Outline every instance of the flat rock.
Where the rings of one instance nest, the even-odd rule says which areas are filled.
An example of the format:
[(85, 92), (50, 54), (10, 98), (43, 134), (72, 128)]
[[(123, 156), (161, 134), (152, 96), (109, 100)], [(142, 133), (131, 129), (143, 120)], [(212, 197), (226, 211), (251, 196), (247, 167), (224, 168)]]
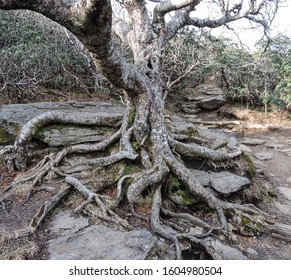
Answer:
[(280, 148), (282, 148), (285, 146), (282, 144), (274, 143), (268, 142), (263, 145), (268, 148), (272, 148), (276, 150)]
[(206, 96), (201, 94), (201, 93), (194, 88), (185, 88), (184, 91), (184, 100), (189, 101), (197, 101), (202, 100), (206, 98)]
[(179, 116), (175, 115), (171, 115), (169, 119), (166, 119), (168, 129), (173, 133), (182, 133), (187, 135), (187, 134), (196, 132), (196, 127), (191, 123), (187, 121), (183, 118)]
[(249, 249), (248, 247), (245, 251), (246, 255), (250, 258), (248, 259), (256, 259), (258, 256), (259, 255), (257, 251), (249, 247)]
[(220, 88), (210, 84), (206, 84), (202, 83), (203, 84), (200, 84), (195, 88), (199, 93), (207, 95), (224, 95), (224, 91)]
[(57, 237), (48, 242), (49, 259), (52, 260), (133, 260), (156, 259), (166, 259), (174, 257), (174, 252), (169, 249), (165, 243), (159, 240), (148, 231), (144, 229), (129, 231), (121, 231), (101, 225), (89, 225), (87, 219), (83, 218), (78, 218), (71, 216), (70, 211), (65, 211), (53, 217), (52, 226), (52, 231)]
[(65, 210), (60, 212), (53, 218), (52, 224), (50, 229), (52, 233), (64, 235), (67, 235), (75, 233), (88, 226), (89, 226), (89, 222), (87, 218), (73, 216), (71, 212), (69, 210)]
[(290, 157), (291, 157), (291, 149), (285, 149), (281, 150), (278, 150), (281, 152)]
[(217, 239), (207, 238), (206, 240), (207, 244), (210, 248), (211, 252), (209, 252), (215, 260), (247, 260), (248, 258), (239, 250), (235, 248), (228, 245), (223, 244), (221, 241)]
[[(12, 144), (23, 125), (35, 117), (41, 114), (52, 111), (57, 111), (69, 114), (89, 114), (93, 116), (111, 116), (121, 120), (124, 112), (124, 108), (109, 103), (97, 102), (40, 102), (42, 103), (19, 104), (13, 104), (0, 108), (0, 145)], [(87, 142), (89, 134), (92, 134), (92, 130), (84, 134), (84, 130), (78, 131), (78, 127), (75, 126), (71, 131), (65, 130), (57, 133), (62, 134), (63, 138), (72, 138), (72, 134), (79, 135), (79, 143)], [(41, 137), (40, 140), (45, 141), (45, 139), (54, 137), (45, 136), (47, 137)], [(97, 131), (97, 135), (93, 136), (96, 138), (100, 137), (100, 131)], [(68, 139), (64, 140), (65, 144), (68, 142), (71, 143)], [(50, 136), (54, 132), (49, 132)], [(84, 141), (81, 137), (84, 136)]]
[(246, 153), (251, 153), (252, 151), (252, 149), (243, 144), (240, 144), (241, 151), (245, 152)]
[(202, 186), (207, 187), (207, 186), (211, 186), (211, 177), (210, 173), (207, 173), (209, 172), (199, 170), (191, 169), (191, 172)]
[(257, 153), (253, 155), (258, 159), (262, 161), (265, 161), (270, 160), (274, 157), (272, 153), (262, 152), (261, 153)]
[(236, 149), (239, 145), (236, 138), (232, 136), (231, 136), (224, 132), (219, 130), (200, 128), (202, 127), (197, 127), (197, 131), (200, 137), (207, 141), (211, 148), (213, 149), (217, 149), (220, 147), (227, 147), (231, 149)]
[(229, 172), (226, 171), (224, 172), (215, 173), (217, 172), (211, 172), (211, 186), (218, 192), (224, 194), (230, 194), (238, 191), (244, 187), (250, 184), (250, 180), (247, 178), (239, 176)]
[(266, 143), (266, 140), (258, 139), (247, 138), (242, 141), (243, 144), (252, 146), (261, 145)]
[(192, 173), (199, 182), (200, 183), (205, 187), (209, 187), (210, 186), (218, 192), (224, 194), (230, 194), (238, 191), (244, 187), (250, 184), (250, 180), (248, 179), (226, 171), (222, 172), (209, 172), (198, 170), (191, 170)]
[(201, 108), (203, 109), (212, 110), (216, 109), (220, 107), (226, 103), (226, 98), (223, 96), (217, 95), (219, 96), (209, 97), (205, 99), (201, 100), (200, 100), (196, 102), (195, 103), (196, 106)]
[(289, 177), (288, 179), (287, 177), (286, 183), (289, 183), (287, 184), (291, 185), (291, 177)]
[(291, 204), (282, 204), (278, 202), (275, 202), (275, 205), (279, 211), (286, 215), (290, 215), (291, 217)]
[(280, 192), (282, 194), (289, 200), (291, 201), (291, 189), (282, 187), (278, 187), (278, 189)]
[(107, 138), (115, 132), (114, 128), (107, 127), (105, 128), (98, 127), (92, 128), (94, 127), (89, 127), (73, 125), (52, 125), (44, 127), (46, 128), (39, 130), (35, 137), (37, 139), (47, 144), (51, 147), (63, 146), (67, 146), (75, 144), (82, 143), (99, 142)]
[(181, 117), (176, 115), (172, 115), (168, 121), (168, 129), (173, 133), (182, 133), (187, 135), (195, 134), (195, 136), (200, 137), (203, 141), (207, 142), (212, 149), (216, 149), (220, 147), (227, 147), (231, 149), (237, 149), (239, 145), (236, 138), (220, 130), (208, 129), (203, 126), (202, 127), (193, 125), (190, 121), (188, 121)]

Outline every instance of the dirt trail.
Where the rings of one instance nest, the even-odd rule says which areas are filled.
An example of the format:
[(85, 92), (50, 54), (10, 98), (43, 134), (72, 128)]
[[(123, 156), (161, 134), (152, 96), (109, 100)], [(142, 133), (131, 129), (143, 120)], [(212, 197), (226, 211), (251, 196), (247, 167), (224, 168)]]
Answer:
[[(277, 113), (273, 113), (266, 117), (264, 113), (236, 108), (236, 115), (240, 116), (241, 125), (227, 126), (223, 127), (224, 130), (236, 136), (240, 143), (245, 143), (242, 146), (250, 156), (254, 162), (257, 168), (258, 175), (266, 180), (266, 184), (271, 186), (275, 194), (271, 201), (263, 203), (260, 207), (269, 214), (273, 218), (287, 224), (291, 225), (291, 119), (287, 114)], [(259, 253), (257, 259), (287, 259), (291, 260), (291, 247), (290, 243), (268, 236), (256, 238), (241, 238), (240, 243), (243, 248), (250, 247)], [(210, 112), (205, 111), (197, 115), (197, 118), (203, 121), (226, 121), (233, 120), (233, 115), (226, 115), (219, 117), (219, 110)], [(257, 141), (259, 144), (253, 144)], [(233, 111), (232, 107), (229, 111)]]

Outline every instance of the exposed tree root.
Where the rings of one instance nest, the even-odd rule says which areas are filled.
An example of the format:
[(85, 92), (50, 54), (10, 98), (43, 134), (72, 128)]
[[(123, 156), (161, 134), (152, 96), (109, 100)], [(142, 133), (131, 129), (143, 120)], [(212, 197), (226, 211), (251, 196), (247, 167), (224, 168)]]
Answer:
[(155, 194), (152, 206), (151, 217), (151, 227), (153, 231), (154, 232), (166, 239), (172, 241), (175, 247), (176, 252), (176, 256), (178, 260), (181, 259), (181, 249), (178, 238), (177, 239), (177, 234), (173, 229), (169, 228), (168, 227), (161, 224), (160, 219), (160, 212), (162, 200), (161, 193), (161, 186), (159, 186), (155, 193)]
[(173, 139), (172, 140), (169, 136), (169, 144), (170, 144), (172, 148), (174, 148), (176, 152), (182, 155), (197, 158), (211, 159), (213, 161), (223, 161), (231, 159), (241, 155), (241, 151), (238, 149), (237, 151), (230, 153), (226, 153), (221, 151), (217, 151), (206, 147), (203, 147), (194, 143), (188, 144), (183, 143)]
[(84, 210), (85, 207), (89, 204), (93, 202), (101, 209), (100, 213), (96, 214), (99, 218), (106, 221), (107, 222), (111, 222), (115, 223), (120, 226), (129, 230), (133, 228), (128, 224), (127, 220), (122, 219), (115, 213), (102, 201), (102, 197), (99, 195), (91, 191), (83, 185), (80, 181), (75, 178), (71, 176), (66, 176), (65, 180), (68, 184), (72, 186), (82, 194), (86, 199), (86, 201), (80, 205), (75, 209), (75, 212), (78, 213)]
[[(150, 221), (152, 231), (158, 235), (170, 241), (174, 244), (177, 260), (182, 258), (182, 244), (185, 242), (198, 245), (214, 256), (213, 249), (206, 240), (209, 236), (222, 234), (226, 235), (236, 233), (247, 235), (252, 235), (268, 231), (286, 240), (290, 240), (291, 234), (290, 226), (273, 223), (267, 219), (267, 215), (253, 205), (243, 205), (230, 203), (221, 199), (202, 186), (177, 155), (186, 156), (194, 159), (201, 158), (219, 162), (229, 160), (237, 157), (242, 153), (239, 149), (230, 153), (214, 150), (195, 143), (183, 143), (188, 140), (183, 136), (153, 130), (151, 137), (147, 132), (142, 136), (135, 131), (136, 123), (132, 121), (132, 109), (129, 104), (119, 130), (106, 139), (98, 143), (90, 144), (80, 144), (67, 147), (57, 153), (53, 153), (45, 157), (32, 169), (27, 177), (15, 181), (4, 192), (0, 201), (4, 204), (18, 188), (25, 184), (30, 184), (30, 190), (27, 196), (28, 200), (32, 193), (37, 190), (37, 186), (45, 179), (50, 180), (56, 176), (63, 178), (67, 186), (61, 188), (53, 197), (43, 204), (32, 220), (28, 227), (20, 231), (15, 231), (10, 237), (3, 233), (2, 238), (14, 238), (26, 236), (35, 232), (52, 208), (56, 207), (72, 188), (78, 191), (86, 200), (74, 210), (78, 213), (85, 211), (107, 222), (113, 223), (128, 230), (132, 228), (126, 220), (118, 216), (114, 211), (126, 197), (134, 215), (138, 218), (147, 220), (142, 216), (134, 212), (134, 204), (152, 203)], [(197, 199), (217, 214), (217, 220), (211, 222), (206, 222), (190, 214), (171, 211), (162, 206), (165, 198), (161, 196), (163, 189), (167, 188), (166, 181), (169, 175), (176, 176)], [(142, 164), (143, 170), (129, 174), (123, 174), (117, 179), (116, 196), (114, 200), (93, 191), (80, 181), (85, 171), (91, 172), (92, 168), (111, 166), (120, 161), (137, 161)], [(16, 168), (23, 168), (26, 164), (27, 158), (26, 147), (28, 142), (40, 127), (50, 122), (77, 123), (77, 119), (65, 116), (59, 113), (40, 115), (25, 125), (14, 145), (14, 163)], [(64, 166), (64, 159), (73, 154), (85, 154), (106, 151), (119, 140), (119, 151), (114, 150), (109, 155), (83, 160), (69, 166)], [(80, 123), (87, 124), (97, 124), (116, 125), (119, 120), (108, 118), (94, 120), (84, 117)], [(184, 228), (199, 228), (200, 232), (194, 234)], [(134, 150), (132, 142), (140, 138), (138, 148)], [(10, 146), (0, 153), (12, 152)], [(94, 210), (87, 208), (95, 204)], [(197, 143), (202, 143), (198, 137)]]
[(120, 118), (114, 117), (107, 115), (101, 117), (88, 114), (76, 115), (68, 114), (60, 112), (48, 112), (40, 115), (34, 118), (30, 121), (24, 125), (14, 145), (14, 155), (13, 162), (17, 170), (18, 169), (24, 169), (27, 164), (27, 144), (41, 127), (52, 123), (71, 124), (87, 125), (104, 126), (118, 126), (120, 123)]

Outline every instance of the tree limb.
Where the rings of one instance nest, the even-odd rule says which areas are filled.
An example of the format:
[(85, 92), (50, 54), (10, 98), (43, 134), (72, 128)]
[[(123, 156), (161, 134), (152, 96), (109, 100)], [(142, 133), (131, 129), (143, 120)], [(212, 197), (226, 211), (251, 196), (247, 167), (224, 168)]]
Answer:
[(114, 85), (131, 91), (135, 86), (132, 82), (128, 82), (134, 80), (135, 74), (134, 67), (128, 64), (119, 52), (113, 46), (111, 29), (112, 21), (112, 9), (110, 0), (69, 0), (63, 1), (45, 0), (41, 1), (30, 0), (26, 1), (14, 0), (8, 1), (4, 0), (0, 0), (0, 9), (10, 10), (15, 9), (28, 9), (40, 13), (70, 30), (84, 45), (90, 52), (95, 62), (106, 78), (111, 81)]
[(163, 16), (167, 13), (181, 9), (191, 5), (192, 7), (192, 8), (198, 5), (201, 1), (202, 0), (170, 0), (162, 2), (160, 4), (156, 6), (154, 10), (154, 14), (157, 16)]
[[(268, 1), (264, 0), (260, 1), (250, 1), (245, 7), (242, 0), (239, 1), (239, 2), (230, 7), (230, 1), (219, 1), (220, 10), (221, 14), (220, 17), (214, 19), (208, 18), (203, 18), (193, 17), (189, 14), (196, 9), (190, 9), (189, 7), (176, 11), (175, 15), (166, 25), (166, 32), (165, 41), (167, 41), (174, 37), (181, 28), (185, 26), (189, 25), (201, 28), (205, 27), (212, 28), (216, 28), (240, 19), (244, 18), (262, 25), (265, 29), (269, 27), (267, 20), (261, 18), (263, 9), (265, 10), (269, 17), (269, 22), (272, 23), (273, 16), (276, 12), (279, 5), (279, 1)], [(199, 1), (196, 6), (201, 2)]]

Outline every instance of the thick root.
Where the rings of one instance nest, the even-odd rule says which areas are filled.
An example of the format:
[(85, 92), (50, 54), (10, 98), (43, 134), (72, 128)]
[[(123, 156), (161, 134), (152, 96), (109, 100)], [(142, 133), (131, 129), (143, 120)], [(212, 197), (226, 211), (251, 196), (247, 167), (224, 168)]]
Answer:
[[(242, 154), (239, 149), (231, 153), (223, 152), (204, 147), (194, 143), (183, 143), (185, 137), (178, 134), (167, 134), (160, 126), (160, 130), (153, 130), (150, 137), (148, 132), (142, 133), (137, 133), (136, 128), (137, 122), (132, 120), (132, 108), (128, 106), (119, 130), (108, 138), (98, 143), (92, 144), (80, 144), (65, 148), (60, 152), (47, 156), (37, 165), (32, 169), (30, 175), (13, 183), (5, 192), (0, 202), (4, 202), (15, 189), (28, 182), (31, 186), (31, 190), (28, 194), (28, 199), (36, 186), (42, 182), (45, 178), (49, 180), (56, 176), (63, 178), (68, 185), (60, 190), (50, 199), (42, 205), (27, 227), (21, 231), (12, 234), (13, 238), (30, 235), (36, 230), (47, 215), (73, 188), (82, 195), (86, 200), (75, 209), (76, 213), (85, 212), (95, 216), (107, 222), (115, 224), (128, 230), (133, 229), (126, 220), (117, 215), (114, 211), (126, 197), (132, 211), (137, 218), (146, 220), (146, 218), (134, 212), (134, 204), (152, 203), (150, 219), (150, 225), (153, 232), (174, 244), (177, 259), (182, 259), (183, 244), (195, 244), (203, 248), (212, 255), (216, 256), (207, 239), (215, 235), (236, 233), (250, 235), (268, 231), (286, 240), (290, 240), (291, 230), (288, 226), (269, 222), (266, 214), (252, 205), (240, 205), (224, 201), (203, 187), (187, 167), (182, 163), (181, 158), (177, 159), (174, 154), (195, 158), (201, 158), (213, 161), (226, 161), (234, 158)], [(201, 202), (211, 210), (217, 214), (217, 218), (210, 222), (206, 222), (183, 210), (183, 212), (167, 210), (162, 197), (162, 186), (166, 188), (166, 180), (169, 174), (173, 175)], [(143, 169), (131, 174), (119, 174), (116, 180), (117, 184), (116, 199), (110, 199), (92, 190), (80, 181), (84, 172), (93, 168), (113, 165), (122, 160), (129, 161), (139, 161)], [(14, 163), (17, 168), (25, 168), (26, 160), (26, 145), (40, 127), (51, 122), (70, 123), (77, 122), (77, 116), (67, 117), (59, 113), (43, 114), (34, 119), (24, 126), (14, 146)], [(63, 161), (69, 155), (104, 151), (110, 147), (119, 140), (120, 148), (109, 155), (97, 158), (84, 160), (70, 166), (64, 166)], [(93, 119), (86, 115), (82, 120), (83, 124), (90, 125), (120, 125), (120, 119)], [(11, 147), (4, 151), (0, 150), (0, 156), (12, 151)], [(138, 139), (138, 147), (133, 148), (133, 141)], [(197, 143), (202, 143), (203, 140), (197, 138)]]
[(41, 127), (52, 123), (69, 124), (89, 125), (100, 126), (120, 126), (120, 118), (114, 117), (107, 115), (101, 117), (90, 114), (74, 115), (68, 115), (64, 113), (60, 112), (48, 112), (38, 116), (34, 118), (24, 125), (14, 145), (14, 165), (17, 170), (25, 169), (27, 164), (27, 144)]
[(160, 213), (162, 200), (161, 195), (161, 186), (159, 186), (155, 193), (154, 198), (152, 205), (151, 216), (151, 227), (153, 231), (162, 237), (173, 242), (176, 252), (176, 257), (179, 261), (182, 257), (181, 249), (179, 241), (177, 237), (177, 233), (172, 229), (165, 226), (161, 225), (160, 218)]
[(154, 165), (151, 169), (140, 174), (134, 178), (128, 188), (127, 193), (127, 198), (130, 204), (137, 204), (144, 203), (147, 201), (143, 198), (142, 194), (148, 187), (160, 184), (164, 179), (168, 173), (168, 168), (164, 166), (160, 166)]
[(238, 149), (237, 151), (231, 153), (221, 152), (223, 151), (218, 151), (205, 147), (203, 147), (199, 145), (194, 143), (188, 144), (183, 143), (173, 139), (169, 138), (169, 144), (178, 154), (190, 157), (208, 159), (214, 161), (225, 161), (241, 155), (242, 151)]

